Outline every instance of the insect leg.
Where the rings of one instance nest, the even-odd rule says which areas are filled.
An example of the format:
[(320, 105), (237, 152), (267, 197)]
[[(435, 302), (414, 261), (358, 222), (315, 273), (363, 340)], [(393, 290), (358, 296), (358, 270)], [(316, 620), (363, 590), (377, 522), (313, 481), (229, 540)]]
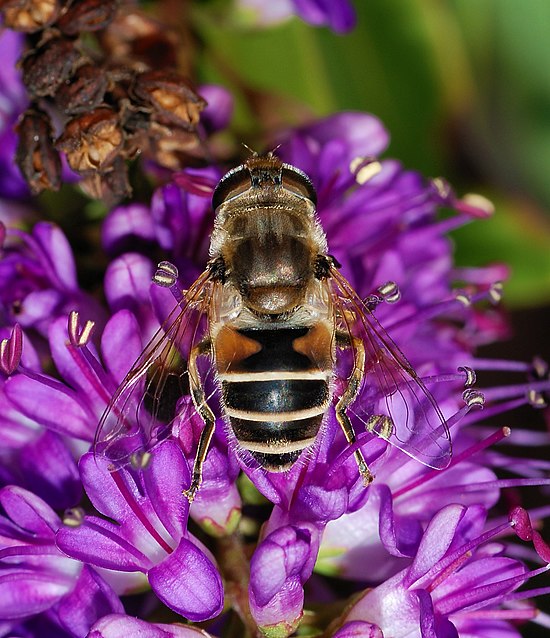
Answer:
[(191, 393), (194, 404), (205, 425), (201, 433), (195, 457), (193, 469), (191, 485), (184, 493), (190, 502), (192, 502), (198, 489), (199, 489), (202, 479), (202, 467), (205, 460), (214, 431), (215, 427), (215, 417), (206, 400), (197, 366), (197, 357), (203, 355), (211, 353), (211, 344), (210, 339), (205, 339), (192, 348), (189, 356), (188, 367)]
[[(353, 445), (356, 441), (356, 436), (351, 422), (346, 412), (348, 406), (352, 404), (356, 397), (361, 385), (365, 369), (365, 350), (363, 342), (358, 338), (350, 335), (344, 332), (338, 332), (336, 336), (337, 338), (337, 343), (340, 347), (349, 348), (353, 347), (355, 352), (355, 361), (353, 371), (348, 381), (347, 387), (337, 403), (336, 408), (336, 417), (342, 429), (348, 443)], [(354, 454), (364, 485), (367, 486), (373, 481), (374, 477), (368, 467), (361, 450), (357, 449)]]

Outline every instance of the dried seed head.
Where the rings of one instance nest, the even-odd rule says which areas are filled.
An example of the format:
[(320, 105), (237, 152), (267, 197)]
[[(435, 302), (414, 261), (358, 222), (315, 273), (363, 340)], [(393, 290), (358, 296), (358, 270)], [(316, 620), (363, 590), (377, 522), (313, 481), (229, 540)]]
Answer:
[(57, 18), (59, 14), (61, 3), (57, 0), (14, 0), (2, 3), (3, 20), (4, 26), (14, 30), (30, 33), (36, 32), (53, 23)]
[(23, 81), (31, 96), (36, 97), (53, 96), (60, 86), (69, 79), (81, 55), (72, 42), (62, 38), (53, 38), (24, 58), (22, 63)]
[(19, 136), (19, 140), (16, 155), (16, 162), (34, 195), (46, 189), (58, 190), (60, 186), (61, 164), (59, 156), (53, 145), (52, 128), (49, 116), (38, 108), (31, 108), (23, 114), (16, 127)]
[[(65, 152), (70, 167), (83, 177), (82, 188), (91, 195), (113, 202), (130, 194), (126, 162), (141, 154), (168, 168), (180, 169), (198, 155), (199, 141), (196, 126), (207, 102), (193, 90), (183, 75), (167, 70), (176, 66), (180, 38), (163, 25), (136, 11), (127, 2), (119, 11), (120, 0), (0, 0), (0, 19), (12, 10), (14, 19), (18, 16), (23, 28), (36, 33), (28, 40), (29, 48), (20, 62), (24, 83), (31, 98), (49, 113), (58, 113), (62, 132), (53, 145), (51, 127), (47, 115), (33, 111), (35, 134), (26, 122), (19, 130), (21, 138), (17, 161), (34, 192), (59, 187), (59, 151)], [(95, 32), (93, 53), (79, 36), (91, 31)]]
[(153, 110), (152, 118), (163, 124), (172, 124), (192, 131), (199, 120), (199, 115), (206, 105), (206, 101), (193, 90), (187, 80), (178, 74), (170, 71), (148, 71), (137, 76), (133, 89), (135, 96)]
[(117, 10), (117, 2), (113, 0), (81, 0), (71, 5), (58, 22), (56, 26), (65, 34), (71, 36), (76, 36), (83, 32), (96, 31), (105, 28), (113, 19)]
[(96, 172), (85, 177), (80, 183), (81, 189), (92, 198), (101, 199), (108, 206), (114, 205), (121, 200), (131, 195), (131, 189), (128, 178), (128, 169), (125, 161), (120, 156), (115, 159), (110, 170), (105, 173)]
[(102, 103), (105, 93), (109, 85), (109, 77), (100, 67), (90, 64), (83, 64), (75, 73), (72, 78), (60, 87), (55, 96), (55, 102), (58, 107), (68, 115), (72, 115), (82, 113), (94, 109)]
[(114, 20), (99, 36), (103, 48), (108, 58), (112, 61), (130, 66), (140, 72), (153, 68), (173, 68), (177, 66), (177, 59), (178, 37), (176, 33), (167, 29), (167, 26), (156, 21), (142, 13), (131, 8), (119, 12)]
[(104, 171), (111, 166), (123, 145), (124, 137), (120, 126), (118, 114), (109, 108), (101, 107), (70, 120), (67, 124), (63, 133), (56, 143), (56, 147), (66, 153), (69, 164), (73, 170), (82, 173), (99, 170)]
[(199, 139), (196, 132), (172, 126), (164, 126), (156, 122), (151, 122), (148, 132), (148, 153), (161, 165), (174, 170), (179, 170), (184, 163), (182, 160), (182, 155), (189, 156), (193, 151), (199, 147)]

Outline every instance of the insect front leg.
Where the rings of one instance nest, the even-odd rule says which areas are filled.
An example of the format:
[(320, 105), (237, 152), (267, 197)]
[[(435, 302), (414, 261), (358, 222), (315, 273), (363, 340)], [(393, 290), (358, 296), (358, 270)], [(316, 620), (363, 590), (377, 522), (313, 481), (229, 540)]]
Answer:
[[(353, 445), (356, 441), (356, 436), (351, 422), (346, 412), (347, 408), (351, 405), (357, 396), (362, 383), (365, 371), (365, 350), (363, 342), (358, 338), (344, 332), (337, 332), (337, 346), (348, 349), (353, 347), (355, 354), (354, 367), (346, 389), (337, 403), (336, 408), (336, 417), (342, 429), (348, 443)], [(374, 477), (368, 467), (361, 450), (357, 449), (354, 454), (364, 485), (367, 486), (373, 481)]]
[(211, 353), (211, 344), (210, 339), (205, 339), (192, 348), (189, 356), (188, 367), (192, 400), (196, 408), (204, 423), (204, 427), (201, 433), (195, 457), (191, 483), (189, 489), (184, 492), (189, 501), (192, 502), (198, 489), (199, 489), (202, 479), (202, 470), (203, 464), (206, 458), (215, 427), (215, 418), (214, 414), (207, 403), (197, 366), (197, 359), (199, 356)]

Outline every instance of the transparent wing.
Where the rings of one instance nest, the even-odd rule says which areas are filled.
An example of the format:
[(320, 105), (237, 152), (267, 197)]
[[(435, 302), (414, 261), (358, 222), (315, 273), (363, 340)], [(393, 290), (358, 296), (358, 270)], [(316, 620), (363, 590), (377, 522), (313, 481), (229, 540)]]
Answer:
[(405, 356), (363, 302), (349, 283), (336, 269), (332, 267), (330, 283), (333, 288), (333, 296), (338, 327), (348, 338), (350, 346), (348, 353), (344, 350), (339, 360), (337, 372), (346, 385), (356, 369), (364, 367), (363, 379), (355, 399), (348, 409), (348, 413), (358, 432), (360, 426), (386, 440), (420, 462), (432, 468), (443, 469), (449, 465), (452, 455), (452, 447), (450, 433), (443, 414), (432, 392), (437, 392), (436, 385), (420, 378)]
[[(169, 437), (176, 422), (179, 427), (193, 415), (195, 408), (190, 398), (189, 374), (187, 364), (190, 352), (203, 338), (208, 331), (207, 313), (215, 284), (210, 278), (209, 272), (205, 271), (192, 285), (145, 348), (115, 393), (102, 416), (97, 428), (94, 443), (94, 454), (107, 457), (116, 468), (130, 463), (139, 465), (156, 444)], [(207, 362), (200, 369), (202, 383), (213, 387), (215, 378)], [(209, 394), (215, 391), (211, 389), (205, 391)]]

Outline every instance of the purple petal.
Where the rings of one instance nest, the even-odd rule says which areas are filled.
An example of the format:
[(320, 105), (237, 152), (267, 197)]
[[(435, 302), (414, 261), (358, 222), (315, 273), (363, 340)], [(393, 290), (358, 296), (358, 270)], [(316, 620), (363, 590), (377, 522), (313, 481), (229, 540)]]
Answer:
[(190, 482), (190, 475), (187, 464), (177, 444), (171, 441), (167, 441), (155, 448), (150, 465), (143, 473), (143, 480), (147, 495), (157, 516), (172, 537), (179, 538), (183, 535), (189, 510), (189, 502), (183, 495), (183, 491)]
[(320, 144), (320, 148), (334, 140), (342, 140), (347, 146), (347, 157), (349, 161), (357, 157), (376, 157), (386, 149), (389, 142), (389, 135), (379, 119), (369, 114), (350, 111), (333, 115), (300, 130), (305, 136), (313, 138)]
[(49, 272), (54, 275), (58, 280), (61, 287), (71, 291), (78, 291), (78, 286), (76, 275), (76, 270), (71, 248), (63, 232), (56, 226), (52, 224), (43, 222), (39, 222), (33, 229), (33, 236), (39, 243), (43, 251), (44, 257), (47, 261), (42, 262)]
[(299, 576), (304, 566), (310, 559), (312, 539), (311, 531), (293, 526), (287, 526), (278, 529), (271, 533), (258, 546), (251, 560), (251, 569), (250, 588), (258, 605), (262, 606), (267, 604), (283, 585), (288, 578)]
[(327, 26), (339, 33), (345, 33), (351, 30), (355, 26), (356, 20), (355, 12), (353, 6), (346, 0), (293, 0), (297, 14), (304, 20), (309, 23), (316, 26)]
[(342, 626), (333, 636), (333, 638), (384, 638), (382, 632), (378, 626), (367, 622), (359, 621), (352, 621)]
[(155, 241), (155, 232), (149, 208), (142, 204), (135, 203), (114, 208), (107, 217), (102, 227), (102, 245), (107, 252), (114, 253), (120, 253), (129, 250), (140, 250), (135, 246), (141, 243), (147, 245)]
[(60, 311), (65, 298), (59, 290), (51, 289), (32, 291), (26, 296), (21, 311), (18, 315), (18, 319), (23, 327), (32, 327), (41, 322), (45, 321), (49, 323), (51, 317), (57, 315)]
[[(0, 68), (0, 86), (2, 90), (2, 97), (10, 101), (14, 111), (17, 112), (17, 106), (22, 110), (27, 100), (21, 77), (21, 72), (17, 64), (23, 50), (24, 44), (24, 35), (4, 28), (0, 36), (0, 57), (2, 61)], [(0, 112), (3, 115), (6, 110), (6, 105), (2, 105)]]
[(318, 550), (319, 532), (313, 526), (309, 528), (292, 526), (285, 526), (277, 529), (266, 537), (257, 548), (251, 560), (249, 593), (251, 611), (257, 624), (263, 628), (264, 633), (291, 632), (298, 624), (303, 612), (304, 595), (303, 584), (311, 574)]
[(131, 636), (133, 638), (210, 638), (210, 635), (201, 629), (187, 626), (171, 624), (152, 624), (140, 619), (124, 615), (109, 615), (100, 619), (92, 628), (86, 638), (127, 638)]
[(198, 522), (213, 536), (224, 536), (233, 533), (241, 518), (241, 499), (238, 489), (234, 483), (222, 485), (219, 489), (209, 487), (203, 483), (199, 492), (192, 505), (191, 512), (192, 518)]
[(213, 618), (221, 612), (223, 605), (223, 587), (220, 575), (215, 566), (200, 549), (189, 540), (182, 538), (176, 550), (163, 561), (148, 571), (148, 577), (152, 588), (160, 599), (169, 607), (189, 620), (197, 622)]
[(499, 598), (519, 587), (522, 582), (509, 582), (508, 580), (520, 576), (526, 572), (526, 568), (519, 562), (513, 559), (505, 557), (491, 556), (470, 562), (453, 574), (437, 588), (437, 608), (438, 612), (449, 615), (456, 611), (482, 602), (494, 598)]
[(460, 505), (449, 505), (436, 514), (428, 526), (420, 544), (418, 551), (413, 563), (409, 569), (406, 579), (404, 581), (405, 586), (410, 586), (421, 577), (440, 560), (444, 557), (454, 538), (458, 526), (464, 515), (466, 508)]
[(31, 532), (42, 538), (53, 539), (54, 534), (60, 526), (61, 521), (52, 509), (36, 495), (22, 488), (15, 486), (8, 486), (0, 490), (0, 502), (6, 513), (11, 519), (15, 523), (27, 532)]
[(90, 419), (90, 414), (82, 408), (76, 398), (76, 394), (60, 384), (45, 377), (41, 380), (23, 375), (19, 375), (8, 379), (5, 385), (6, 394), (13, 404), (27, 417), (56, 432), (80, 439), (90, 441), (92, 440), (95, 427), (95, 419), (92, 414), (92, 423)]
[(435, 629), (435, 620), (432, 600), (428, 592), (424, 590), (418, 590), (414, 592), (418, 599), (419, 604), (420, 624), (420, 630), (422, 638), (438, 638)]
[(12, 572), (5, 569), (0, 576), (0, 618), (7, 619), (13, 619), (22, 618), (39, 613), (48, 609), (54, 604), (72, 588), (72, 583), (67, 577), (57, 581), (53, 578), (51, 573), (38, 571), (34, 573), (27, 571), (22, 579), (21, 571)]
[(297, 578), (286, 580), (284, 585), (270, 601), (268, 605), (263, 606), (257, 604), (252, 592), (250, 592), (250, 608), (255, 621), (260, 628), (263, 636), (287, 636), (293, 633), (299, 624), (303, 614), (304, 596), (303, 587)]
[(201, 124), (205, 126), (209, 132), (214, 132), (225, 128), (229, 125), (233, 112), (234, 105), (232, 95), (227, 89), (218, 85), (202, 85), (199, 90), (202, 97), (206, 100), (208, 104), (201, 114)]
[(151, 286), (151, 278), (154, 272), (153, 265), (150, 260), (136, 253), (128, 253), (110, 263), (105, 276), (105, 293), (110, 307), (115, 311), (125, 308), (134, 311), (142, 304), (149, 304), (149, 290)]
[(82, 488), (77, 466), (73, 457), (62, 437), (52, 431), (44, 431), (40, 436), (26, 444), (20, 456), (20, 469), (27, 487), (57, 509), (64, 509), (75, 505), (80, 500), (82, 493)]
[(123, 613), (124, 609), (120, 600), (108, 584), (90, 567), (85, 565), (73, 590), (58, 603), (56, 611), (62, 626), (77, 636), (86, 636), (94, 623), (100, 618), (111, 613)]
[(135, 517), (127, 501), (121, 493), (113, 477), (113, 473), (109, 469), (109, 462), (106, 458), (97, 457), (92, 453), (87, 453), (82, 456), (79, 463), (80, 474), (87, 494), (97, 511), (121, 524)]
[(107, 323), (102, 334), (101, 345), (102, 357), (106, 367), (117, 383), (121, 383), (125, 376), (138, 358), (143, 348), (139, 325), (134, 314), (127, 310), (120, 310)]
[[(475, 618), (470, 618), (466, 615), (455, 620), (459, 636), (481, 638), (521, 638), (521, 635), (516, 627), (512, 625), (507, 621), (484, 617), (479, 619)], [(454, 638), (453, 634), (450, 635)]]
[(95, 517), (86, 517), (84, 521), (80, 526), (75, 528), (65, 527), (60, 528), (56, 536), (56, 543), (61, 550), (70, 557), (95, 566), (113, 570), (128, 572), (137, 571), (146, 571), (151, 565), (151, 561), (120, 534), (120, 527), (114, 524)]
[(393, 503), (390, 489), (385, 485), (375, 486), (375, 494), (378, 496), (380, 505), (379, 522), (379, 533), (381, 541), (384, 547), (391, 555), (399, 557), (412, 557), (416, 551), (422, 535), (422, 528), (419, 520), (415, 518), (400, 519), (397, 525), (393, 510)]

